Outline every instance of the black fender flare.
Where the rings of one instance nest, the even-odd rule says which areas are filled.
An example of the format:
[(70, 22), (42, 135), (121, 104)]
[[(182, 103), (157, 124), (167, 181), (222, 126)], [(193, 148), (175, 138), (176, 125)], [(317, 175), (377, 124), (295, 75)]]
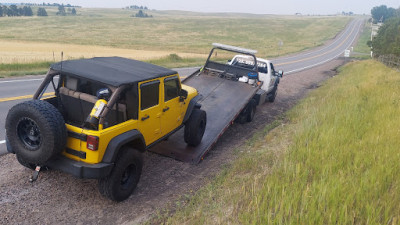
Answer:
[(194, 108), (198, 108), (199, 109), (201, 108), (201, 104), (197, 102), (202, 98), (202, 95), (198, 95), (196, 96), (192, 99), (190, 101), (185, 115), (182, 123), (184, 124), (189, 118)]
[(134, 142), (135, 146), (134, 147), (141, 152), (143, 152), (146, 150), (145, 141), (142, 134), (137, 130), (130, 130), (115, 137), (110, 141), (106, 149), (102, 162), (107, 163), (114, 163), (120, 150), (123, 146), (132, 142)]

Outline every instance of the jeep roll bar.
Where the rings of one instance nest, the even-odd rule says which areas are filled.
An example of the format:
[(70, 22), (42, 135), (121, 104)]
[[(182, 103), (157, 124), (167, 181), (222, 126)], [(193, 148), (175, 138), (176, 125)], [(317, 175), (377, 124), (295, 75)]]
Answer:
[[(111, 110), (118, 100), (120, 95), (129, 85), (123, 85), (119, 87), (118, 87), (114, 90), (108, 103), (106, 108), (103, 111), (100, 116), (99, 125), (103, 125), (104, 123), (105, 118), (109, 112)], [(61, 75), (61, 73), (62, 72), (51, 69), (49, 69), (43, 81), (35, 93), (33, 97), (33, 99), (40, 99), (43, 95), (49, 84), (52, 80), (54, 76), (59, 75)]]

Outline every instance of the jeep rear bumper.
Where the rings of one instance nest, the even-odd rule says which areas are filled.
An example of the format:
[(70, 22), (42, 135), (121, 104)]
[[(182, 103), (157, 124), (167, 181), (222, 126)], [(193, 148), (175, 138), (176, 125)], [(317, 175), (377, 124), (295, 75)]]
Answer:
[(103, 178), (110, 174), (114, 164), (110, 163), (104, 163), (90, 164), (83, 162), (77, 161), (67, 158), (63, 156), (60, 156), (46, 163), (46, 167), (47, 166), (53, 169), (59, 170), (70, 174), (78, 178), (97, 179)]

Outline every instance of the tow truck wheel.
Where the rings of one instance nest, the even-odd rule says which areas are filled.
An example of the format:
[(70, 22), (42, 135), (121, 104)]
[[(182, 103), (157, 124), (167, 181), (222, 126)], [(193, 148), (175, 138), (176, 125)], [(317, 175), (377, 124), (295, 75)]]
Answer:
[(206, 112), (203, 110), (199, 109), (195, 108), (197, 109), (193, 109), (192, 113), (185, 125), (184, 134), (184, 140), (187, 144), (191, 146), (195, 146), (199, 145), (201, 141), (205, 131), (207, 121), (206, 116)]
[(141, 153), (135, 149), (128, 147), (123, 147), (120, 151), (114, 167), (111, 172), (106, 178), (100, 179), (98, 185), (100, 193), (104, 196), (114, 201), (120, 202), (128, 198), (132, 193), (136, 187), (138, 183), (140, 178), (143, 165), (143, 158)]
[(274, 102), (277, 95), (278, 86), (279, 85), (275, 84), (273, 89), (269, 95), (268, 94), (267, 100), (270, 102)]
[(256, 102), (253, 98), (249, 103), (247, 111), (247, 119), (246, 117), (247, 122), (251, 122), (253, 119), (255, 115), (256, 109)]

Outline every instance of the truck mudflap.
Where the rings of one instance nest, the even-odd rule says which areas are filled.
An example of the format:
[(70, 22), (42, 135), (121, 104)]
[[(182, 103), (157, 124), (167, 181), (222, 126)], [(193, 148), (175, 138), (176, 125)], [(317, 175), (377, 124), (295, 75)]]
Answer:
[(181, 129), (172, 135), (166, 140), (148, 150), (150, 151), (176, 159), (185, 162), (189, 162), (195, 164), (199, 163), (213, 146), (224, 132), (232, 123), (256, 93), (259, 87), (254, 87), (249, 84), (220, 78), (216, 76), (200, 73), (202, 74), (188, 77), (182, 83), (196, 88), (204, 97), (198, 101), (202, 106), (201, 108), (207, 112), (207, 123), (205, 132), (201, 143), (195, 147), (189, 146), (183, 141), (184, 129)]

